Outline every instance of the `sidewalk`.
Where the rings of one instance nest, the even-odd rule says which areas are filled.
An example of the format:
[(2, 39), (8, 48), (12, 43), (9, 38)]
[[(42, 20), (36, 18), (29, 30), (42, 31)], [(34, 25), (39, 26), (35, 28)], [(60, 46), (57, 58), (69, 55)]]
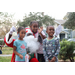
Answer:
[(0, 54), (0, 57), (7, 57), (12, 56), (12, 54), (6, 55), (4, 55)]

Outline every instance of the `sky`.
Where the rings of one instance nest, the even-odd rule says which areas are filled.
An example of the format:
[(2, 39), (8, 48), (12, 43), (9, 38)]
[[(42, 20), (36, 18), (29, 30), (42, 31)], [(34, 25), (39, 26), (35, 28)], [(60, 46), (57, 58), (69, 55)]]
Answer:
[[(63, 18), (66, 14), (68, 12), (44, 12), (44, 15), (48, 15), (52, 17), (53, 18), (57, 19), (58, 20), (63, 20)], [(7, 12), (10, 14), (14, 14), (14, 16), (13, 17), (15, 22), (18, 22), (16, 21), (21, 20), (22, 22), (23, 18), (24, 15), (25, 17), (25, 13), (27, 16), (29, 13), (30, 12)]]

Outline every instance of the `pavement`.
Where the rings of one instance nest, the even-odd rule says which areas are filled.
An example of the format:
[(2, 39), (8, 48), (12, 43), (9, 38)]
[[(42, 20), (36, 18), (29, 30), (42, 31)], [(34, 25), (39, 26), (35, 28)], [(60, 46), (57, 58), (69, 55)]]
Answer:
[(11, 54), (5, 55), (1, 54), (0, 53), (0, 57), (8, 57), (13, 55)]

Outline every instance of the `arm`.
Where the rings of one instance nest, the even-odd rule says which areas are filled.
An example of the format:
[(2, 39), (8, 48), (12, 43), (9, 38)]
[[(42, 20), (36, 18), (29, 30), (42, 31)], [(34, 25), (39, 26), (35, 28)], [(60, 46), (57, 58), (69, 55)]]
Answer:
[(46, 36), (41, 33), (39, 33), (44, 40), (46, 37)]
[(13, 48), (13, 44), (15, 40), (16, 39), (10, 38), (10, 41), (8, 41), (8, 37), (6, 36), (5, 35), (4, 40), (5, 44), (8, 46)]
[(13, 25), (12, 27), (9, 32), (8, 32), (4, 38), (4, 42), (5, 42), (7, 46), (12, 47), (13, 47), (13, 43), (15, 40), (14, 38), (13, 40), (12, 33), (16, 31), (16, 29)]
[(43, 31), (43, 27), (40, 27), (40, 29), (38, 29), (38, 31), (42, 38), (45, 39), (46, 37)]
[(60, 44), (58, 38), (56, 41), (56, 52), (54, 56), (57, 57), (60, 51)]
[(43, 52), (46, 63), (48, 60), (48, 58), (46, 52), (46, 44), (44, 39), (43, 44)]
[(3, 42), (3, 44), (1, 46), (1, 51), (3, 46), (4, 46), (5, 42)]
[(15, 53), (17, 55), (22, 59), (23, 59), (23, 56), (16, 51), (16, 48), (18, 47), (14, 46), (13, 47), (13, 53)]
[(58, 38), (55, 43), (56, 43), (56, 51), (53, 58), (52, 58), (51, 62), (54, 62), (56, 59), (60, 51), (60, 46)]
[(12, 36), (12, 34), (9, 34), (8, 41), (9, 41)]
[(54, 62), (56, 59), (58, 55), (60, 50), (60, 46), (59, 41), (60, 40), (56, 39), (55, 40), (56, 49), (55, 49), (54, 53), (51, 53), (48, 58), (49, 60), (52, 56), (53, 57), (51, 61), (52, 62)]
[(9, 42), (12, 36), (12, 33), (16, 31), (16, 28), (13, 26), (12, 26), (8, 34), (7, 42), (8, 40)]

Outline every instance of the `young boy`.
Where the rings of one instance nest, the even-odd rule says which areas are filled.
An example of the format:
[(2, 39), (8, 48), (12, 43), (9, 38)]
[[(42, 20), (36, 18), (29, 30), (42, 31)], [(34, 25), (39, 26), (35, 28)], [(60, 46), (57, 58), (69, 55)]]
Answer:
[(60, 46), (59, 41), (57, 38), (53, 37), (53, 36), (55, 32), (55, 30), (53, 26), (48, 26), (46, 30), (47, 34), (48, 34), (48, 38), (44, 39), (43, 42), (43, 51), (46, 63), (47, 62), (57, 62), (58, 60), (58, 55), (60, 50)]

